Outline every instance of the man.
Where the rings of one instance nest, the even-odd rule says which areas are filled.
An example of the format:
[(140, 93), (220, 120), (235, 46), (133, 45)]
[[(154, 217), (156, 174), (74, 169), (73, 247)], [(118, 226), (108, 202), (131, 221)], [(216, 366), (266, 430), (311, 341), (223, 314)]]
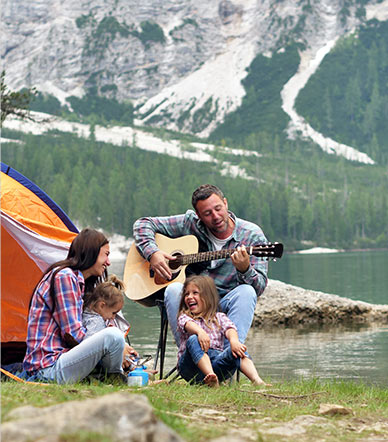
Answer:
[[(159, 249), (155, 242), (155, 233), (160, 233), (171, 238), (175, 238), (190, 234), (196, 236), (199, 242), (201, 251), (228, 249), (237, 249), (230, 258), (214, 260), (207, 263), (200, 269), (193, 269), (191, 264), (185, 269), (211, 276), (214, 280), (220, 295), (220, 308), (236, 325), (240, 342), (244, 342), (252, 323), (257, 298), (265, 289), (267, 282), (267, 262), (247, 253), (245, 246), (264, 244), (268, 243), (260, 227), (252, 223), (238, 218), (228, 210), (228, 203), (221, 190), (213, 185), (205, 184), (196, 189), (192, 196), (192, 205), (195, 211), (189, 209), (185, 214), (165, 217), (146, 217), (138, 219), (135, 223), (133, 233), (136, 245), (139, 251), (150, 263), (152, 270), (158, 275), (168, 281), (173, 277), (167, 261), (175, 258)], [(177, 332), (177, 316), (182, 284), (176, 281), (168, 285), (165, 291), (164, 298), (167, 314), (176, 343), (180, 344)]]

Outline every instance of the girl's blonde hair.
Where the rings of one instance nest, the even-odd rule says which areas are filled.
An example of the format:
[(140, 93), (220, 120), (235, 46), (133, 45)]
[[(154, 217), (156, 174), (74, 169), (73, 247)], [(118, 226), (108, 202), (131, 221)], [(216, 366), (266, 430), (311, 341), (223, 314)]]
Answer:
[(104, 301), (109, 308), (113, 306), (120, 301), (124, 302), (124, 283), (113, 274), (108, 277), (107, 281), (101, 283), (96, 286), (93, 291), (85, 294), (84, 297), (84, 309), (89, 308), (87, 309), (93, 310), (93, 309), (99, 301)]
[[(209, 327), (212, 328), (212, 324), (219, 326), (216, 316), (216, 314), (219, 310), (219, 294), (212, 278), (208, 276), (200, 275), (194, 275), (187, 278), (183, 286), (178, 313), (178, 317), (182, 312), (193, 318), (202, 318)], [(204, 311), (197, 315), (192, 313), (185, 303), (185, 294), (187, 287), (190, 283), (195, 285), (198, 287), (200, 296), (204, 304)]]

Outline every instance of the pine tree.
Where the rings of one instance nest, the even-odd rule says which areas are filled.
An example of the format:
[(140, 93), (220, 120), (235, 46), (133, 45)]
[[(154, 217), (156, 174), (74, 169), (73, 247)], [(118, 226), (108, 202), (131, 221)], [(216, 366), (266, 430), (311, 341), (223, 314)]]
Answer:
[(11, 92), (5, 83), (5, 71), (3, 70), (0, 75), (0, 92), (1, 96), (0, 100), (1, 104), (1, 113), (0, 128), (8, 115), (15, 115), (24, 119), (28, 118), (31, 119), (28, 112), (29, 106), (31, 101), (36, 93), (35, 88), (31, 88), (20, 92)]

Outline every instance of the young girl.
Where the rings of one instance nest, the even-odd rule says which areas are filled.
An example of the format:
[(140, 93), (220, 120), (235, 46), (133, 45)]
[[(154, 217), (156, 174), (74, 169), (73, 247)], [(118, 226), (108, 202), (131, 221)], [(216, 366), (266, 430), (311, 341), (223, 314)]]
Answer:
[[(117, 323), (120, 316), (116, 319), (116, 315), (121, 311), (124, 305), (124, 283), (113, 274), (105, 281), (97, 285), (93, 291), (85, 294), (84, 299), (84, 309), (82, 317), (82, 323), (86, 330), (85, 339), (92, 336), (109, 326), (117, 326), (121, 329)], [(125, 343), (123, 358), (123, 368), (125, 369), (133, 367), (133, 359), (139, 355), (129, 344)], [(129, 325), (123, 318), (122, 321)]]
[[(238, 367), (255, 385), (266, 385), (259, 375), (252, 361), (246, 353), (246, 346), (239, 341), (236, 327), (230, 319), (223, 313), (218, 311), (219, 296), (213, 279), (208, 276), (196, 275), (186, 279), (182, 292), (178, 316), (178, 331), (180, 335), (180, 344), (178, 354), (178, 371), (185, 380), (199, 383), (203, 382), (212, 387), (218, 386), (220, 381), (230, 378)], [(225, 336), (231, 346), (224, 349), (224, 340)]]
[[(93, 335), (111, 325), (114, 326), (119, 325), (117, 319), (122, 317), (116, 316), (124, 306), (124, 283), (113, 274), (109, 276), (108, 280), (97, 285), (91, 293), (85, 294), (84, 299), (83, 325), (86, 329), (85, 339)], [(126, 343), (124, 350), (124, 357), (123, 368), (131, 370), (135, 369), (135, 360), (139, 355), (133, 348)], [(152, 375), (156, 374), (158, 370), (147, 369), (146, 371)]]
[(82, 318), (83, 326), (87, 329), (85, 337), (86, 338), (107, 327), (108, 321), (114, 321), (117, 315), (123, 307), (124, 303), (124, 283), (113, 274), (109, 276), (108, 280), (97, 285), (92, 292), (84, 294), (84, 309)]

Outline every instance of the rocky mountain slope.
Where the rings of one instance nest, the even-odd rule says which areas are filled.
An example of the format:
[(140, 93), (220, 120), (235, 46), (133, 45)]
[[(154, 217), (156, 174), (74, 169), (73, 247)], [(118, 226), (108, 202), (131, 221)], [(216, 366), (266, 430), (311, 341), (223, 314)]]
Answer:
[[(290, 136), (305, 127), (305, 123), (293, 114), (293, 105), (297, 92), (316, 69), (320, 51), (331, 48), (339, 37), (352, 31), (361, 23), (372, 18), (388, 19), (388, 2), (379, 0), (364, 1), (354, 0), (303, 0), (296, 2), (289, 0), (214, 0), (205, 2), (201, 0), (146, 0), (139, 2), (124, 0), (86, 0), (61, 2), (57, 0), (21, 0), (17, 2), (4, 0), (2, 4), (2, 59), (6, 72), (7, 83), (14, 89), (34, 85), (40, 90), (53, 94), (64, 103), (70, 95), (81, 97), (93, 87), (100, 95), (136, 102), (137, 123), (157, 125), (170, 129), (196, 133), (205, 137), (223, 120), (225, 115), (237, 108), (246, 92), (241, 83), (253, 59), (258, 53), (270, 57), (291, 42), (299, 43), (301, 60), (298, 74), (308, 71), (308, 75), (300, 75), (282, 91), (283, 108), (291, 118)], [(334, 144), (330, 149), (341, 149), (344, 156), (367, 163), (373, 162), (366, 156), (358, 157), (358, 153)], [(204, 111), (211, 116), (198, 126), (198, 120)], [(327, 141), (315, 136), (315, 143), (327, 146)], [(314, 134), (305, 130), (305, 136), (314, 138)]]

